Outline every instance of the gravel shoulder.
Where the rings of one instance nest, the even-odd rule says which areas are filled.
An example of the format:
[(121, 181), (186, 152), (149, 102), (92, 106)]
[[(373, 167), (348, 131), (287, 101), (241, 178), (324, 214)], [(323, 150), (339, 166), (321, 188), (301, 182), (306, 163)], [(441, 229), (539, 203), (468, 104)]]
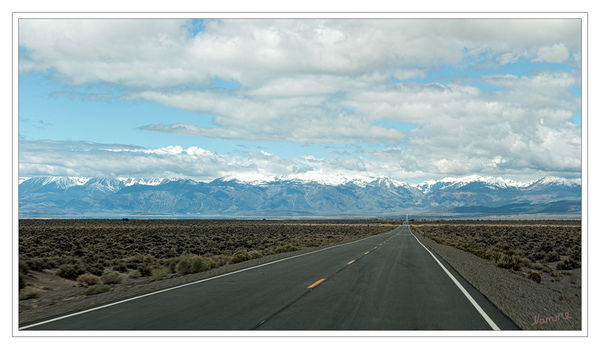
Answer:
[[(580, 288), (578, 295), (573, 295), (563, 287), (537, 283), (514, 273), (508, 270), (497, 267), (493, 262), (447, 245), (440, 244), (422, 235), (415, 230), (415, 236), (449, 263), (452, 267), (518, 325), (522, 330), (581, 330), (581, 317)], [(573, 270), (573, 278), (581, 278), (581, 269)]]

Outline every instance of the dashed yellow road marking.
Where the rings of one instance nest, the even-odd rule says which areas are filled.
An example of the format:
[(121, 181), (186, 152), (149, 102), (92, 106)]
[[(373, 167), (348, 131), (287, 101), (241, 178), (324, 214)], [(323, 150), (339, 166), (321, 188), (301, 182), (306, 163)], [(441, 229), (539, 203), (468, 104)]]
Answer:
[(365, 255), (369, 254), (369, 251), (367, 251), (364, 253)]
[(350, 260), (352, 261), (347, 262), (347, 265), (349, 265), (355, 262), (355, 260)]
[(323, 278), (319, 280), (307, 287), (310, 289), (311, 289), (317, 286), (324, 281), (325, 281), (325, 278)]

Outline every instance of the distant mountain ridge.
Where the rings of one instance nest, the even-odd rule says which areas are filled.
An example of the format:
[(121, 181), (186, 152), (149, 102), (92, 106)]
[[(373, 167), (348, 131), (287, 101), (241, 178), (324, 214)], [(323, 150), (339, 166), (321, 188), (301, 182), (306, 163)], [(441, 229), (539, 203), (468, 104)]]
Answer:
[(292, 179), (246, 182), (230, 178), (220, 178), (209, 182), (172, 178), (46, 177), (20, 178), (19, 183), (19, 217), (150, 216), (157, 215), (190, 217), (217, 216), (229, 217), (248, 216), (385, 216), (397, 214), (419, 214), (461, 216), (532, 214), (563, 214), (574, 215), (581, 213), (581, 186), (576, 180), (548, 177), (526, 183), (491, 177), (470, 176), (411, 184), (387, 178), (352, 179), (330, 184), (321, 182)]

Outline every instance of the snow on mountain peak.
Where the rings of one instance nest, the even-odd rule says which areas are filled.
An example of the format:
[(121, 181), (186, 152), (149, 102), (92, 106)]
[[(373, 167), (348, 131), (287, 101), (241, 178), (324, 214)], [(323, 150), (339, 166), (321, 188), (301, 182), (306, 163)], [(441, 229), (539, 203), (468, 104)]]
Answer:
[[(363, 188), (374, 185), (390, 187), (409, 187), (420, 191), (426, 194), (435, 186), (439, 189), (450, 187), (460, 188), (471, 183), (478, 182), (483, 183), (492, 187), (501, 188), (515, 187), (522, 188), (537, 184), (542, 185), (581, 185), (580, 179), (569, 179), (550, 176), (527, 182), (523, 182), (505, 178), (474, 175), (458, 177), (447, 177), (437, 180), (427, 180), (417, 184), (413, 184), (387, 177), (349, 176), (330, 175), (314, 172), (309, 172), (290, 176), (275, 177), (258, 174), (229, 176), (220, 179), (224, 181), (236, 181), (254, 185), (263, 185), (278, 181), (296, 181), (308, 183), (315, 183), (334, 186), (351, 184)], [(26, 182), (35, 183), (44, 186), (52, 183), (58, 187), (65, 189), (76, 186), (91, 185), (97, 187), (102, 187), (109, 190), (116, 190), (121, 186), (127, 187), (135, 185), (157, 186), (172, 181), (182, 180), (181, 178), (137, 177), (126, 177), (108, 178), (102, 177), (49, 176), (45, 177), (19, 177), (19, 185)]]
[(463, 186), (475, 182), (481, 182), (486, 184), (504, 188), (509, 187), (525, 187), (530, 184), (527, 182), (521, 182), (510, 179), (499, 177), (484, 176), (474, 175), (458, 177), (446, 177), (440, 180), (436, 181), (426, 181), (421, 184), (431, 186), (437, 183), (447, 183), (451, 185), (456, 185)]
[(569, 186), (574, 185), (579, 185), (581, 184), (581, 180), (580, 178), (574, 179), (569, 179), (550, 176), (548, 176), (531, 182), (527, 185), (540, 184), (546, 185), (551, 184), (565, 185)]
[(121, 177), (117, 177), (118, 180), (122, 182), (124, 186), (141, 185), (156, 186), (167, 182), (171, 180), (172, 179), (160, 178), (143, 178)]
[(78, 177), (72, 176), (68, 177), (58, 176), (50, 176), (48, 177), (33, 177), (29, 180), (36, 180), (41, 182), (41, 185), (47, 185), (52, 183), (56, 185), (57, 187), (61, 188), (66, 189), (73, 186), (80, 186), (85, 184), (91, 179), (87, 177)]

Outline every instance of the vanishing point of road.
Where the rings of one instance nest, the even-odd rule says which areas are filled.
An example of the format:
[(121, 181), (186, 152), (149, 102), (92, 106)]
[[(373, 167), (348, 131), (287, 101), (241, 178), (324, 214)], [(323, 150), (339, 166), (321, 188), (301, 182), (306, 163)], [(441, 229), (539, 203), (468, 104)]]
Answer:
[(440, 257), (421, 243), (406, 224), (388, 232), (325, 248), (133, 298), (20, 326), (20, 330), (517, 330), (517, 326), (457, 273)]

